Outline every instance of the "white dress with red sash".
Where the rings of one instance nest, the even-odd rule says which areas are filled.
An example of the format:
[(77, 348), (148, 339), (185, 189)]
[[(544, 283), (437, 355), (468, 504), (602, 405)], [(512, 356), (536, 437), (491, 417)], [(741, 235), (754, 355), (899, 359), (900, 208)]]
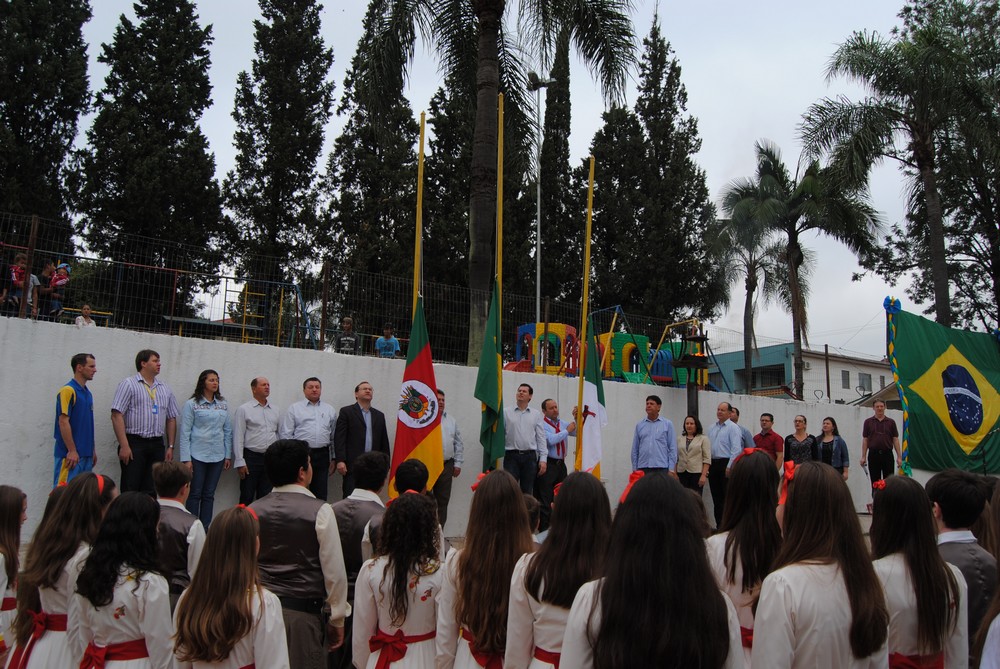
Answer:
[(751, 662), (755, 668), (772, 669), (885, 669), (888, 665), (888, 653), (886, 644), (865, 658), (854, 658), (849, 638), (852, 619), (852, 612), (843, 578), (838, 565), (812, 562), (803, 562), (789, 565), (771, 573), (763, 581), (757, 611)]
[(744, 653), (745, 667), (749, 668), (751, 664), (751, 646), (748, 645), (752, 637), (754, 625), (753, 605), (760, 588), (759, 584), (750, 592), (743, 591), (742, 584), (742, 565), (737, 555), (735, 561), (734, 582), (728, 582), (726, 574), (725, 555), (725, 543), (729, 533), (725, 532), (710, 536), (706, 541), (706, 545), (710, 568), (713, 572), (720, 588), (729, 598), (735, 607), (741, 630), (741, 637)]
[(6, 561), (4, 556), (0, 553), (0, 593), (2, 593), (2, 600), (0, 600), (0, 652), (9, 649), (13, 644), (13, 638), (10, 629), (16, 614), (16, 593), (14, 587), (14, 583), (8, 580), (6, 570)]
[(411, 576), (407, 584), (408, 606), (405, 620), (398, 626), (392, 623), (389, 609), (393, 576), (385, 572), (389, 565), (387, 557), (383, 556), (366, 561), (362, 566), (356, 582), (353, 625), (353, 660), (356, 667), (371, 669), (390, 667), (394, 669), (418, 669), (434, 667), (436, 655), (437, 600), (444, 578), (443, 566), (438, 563), (419, 576)]
[(71, 607), (69, 634), (84, 645), (86, 656), (91, 660), (87, 665), (74, 664), (73, 667), (120, 669), (169, 669), (173, 663), (172, 625), (167, 581), (161, 575), (123, 570), (114, 589), (111, 604), (95, 608), (90, 601), (78, 594), (74, 595)]
[(251, 632), (238, 641), (227, 658), (219, 662), (184, 662), (175, 659), (174, 664), (175, 669), (283, 669), (289, 669), (289, 662), (285, 629), (280, 600), (268, 589), (263, 589), (263, 600), (254, 593), (251, 609), (254, 613), (254, 624)]
[[(903, 555), (898, 552), (874, 561), (873, 565), (885, 591), (890, 620), (888, 646), (890, 657), (890, 668), (896, 661), (906, 667), (905, 658), (915, 659), (920, 656), (917, 633), (917, 602), (912, 580)], [(960, 570), (953, 565), (948, 564), (959, 586), (959, 598), (963, 605), (957, 607), (958, 611), (956, 628), (946, 641), (943, 651), (942, 666), (946, 669), (965, 669), (968, 665), (969, 648), (967, 590), (966, 581)], [(924, 664), (930, 663), (931, 658), (925, 658)], [(953, 612), (956, 603), (950, 602)], [(904, 656), (894, 660), (893, 655)]]
[(562, 645), (569, 609), (535, 599), (524, 586), (525, 575), (535, 553), (523, 555), (515, 566), (511, 581), (507, 626), (507, 635), (504, 669), (551, 669), (557, 665), (555, 659), (562, 652)]
[[(84, 649), (68, 633), (69, 623), (66, 619), (79, 574), (83, 564), (90, 552), (90, 546), (82, 543), (65, 565), (54, 588), (39, 588), (39, 597), (43, 616), (50, 619), (49, 628), (44, 628), (40, 620), (36, 624), (37, 636), (33, 636), (25, 646), (24, 652), (28, 656), (20, 666), (15, 664), (20, 650), (15, 646), (9, 659), (8, 668), (29, 669), (47, 669), (61, 667), (77, 667)], [(61, 618), (66, 622), (55, 626), (63, 629), (52, 629), (51, 621), (52, 617)]]
[[(579, 590), (571, 608), (562, 645), (561, 667), (565, 669), (590, 669), (594, 667), (593, 647), (590, 640), (590, 632), (596, 633), (599, 629), (601, 615), (599, 606), (592, 614), (593, 603), (601, 580), (586, 583)], [(723, 596), (727, 611), (727, 624), (729, 635), (729, 651), (722, 669), (743, 669), (743, 655), (741, 650), (739, 624), (734, 606), (728, 597)], [(664, 626), (670, 625), (669, 620), (664, 619)]]
[(458, 561), (462, 551), (453, 549), (448, 555), (442, 570), (443, 577), (437, 605), (436, 669), (503, 669), (503, 653), (487, 654), (471, 647), (471, 634), (459, 625), (456, 615), (455, 606), (457, 602), (458, 578)]

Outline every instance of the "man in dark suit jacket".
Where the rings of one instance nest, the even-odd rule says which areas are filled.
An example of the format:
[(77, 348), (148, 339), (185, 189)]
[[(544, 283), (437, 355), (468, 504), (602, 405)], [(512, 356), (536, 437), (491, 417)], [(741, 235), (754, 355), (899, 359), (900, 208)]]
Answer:
[(355, 392), (356, 403), (342, 408), (339, 412), (334, 435), (334, 450), (337, 470), (343, 478), (343, 498), (345, 499), (354, 491), (355, 485), (353, 466), (354, 460), (364, 452), (379, 451), (389, 455), (390, 449), (386, 427), (385, 414), (371, 406), (374, 388), (366, 380), (356, 385)]
[(932, 508), (938, 531), (938, 549), (943, 559), (957, 567), (965, 578), (968, 588), (968, 628), (971, 639), (979, 628), (997, 587), (997, 563), (994, 557), (979, 545), (975, 537), (969, 529), (982, 513), (988, 496), (986, 484), (975, 474), (955, 469), (947, 469), (933, 476), (928, 482), (925, 489), (932, 503)]

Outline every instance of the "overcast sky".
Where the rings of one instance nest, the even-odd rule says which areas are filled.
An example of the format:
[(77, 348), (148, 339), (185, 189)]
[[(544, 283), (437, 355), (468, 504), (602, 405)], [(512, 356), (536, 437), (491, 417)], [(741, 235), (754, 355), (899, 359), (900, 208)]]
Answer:
[[(826, 82), (824, 71), (835, 46), (856, 29), (887, 33), (896, 23), (901, 0), (846, 0), (822, 7), (797, 0), (769, 0), (757, 3), (731, 0), (682, 1), (636, 1), (635, 28), (639, 40), (648, 33), (657, 10), (663, 34), (677, 53), (689, 99), (689, 111), (698, 121), (703, 147), (696, 159), (706, 172), (710, 191), (716, 200), (730, 180), (751, 176), (755, 171), (754, 144), (758, 139), (770, 139), (781, 148), (786, 162), (793, 171), (801, 150), (796, 129), (807, 106), (824, 96), (847, 95), (856, 99), (862, 91), (842, 81)], [(920, 311), (905, 298), (906, 277), (892, 285), (872, 276), (853, 283), (850, 276), (859, 268), (852, 254), (837, 243), (821, 238), (808, 238), (805, 242), (817, 255), (808, 314), (810, 344), (882, 357), (885, 348), (883, 299), (888, 293), (901, 297), (905, 309)], [(214, 151), (220, 180), (234, 163), (232, 107), (237, 73), (249, 68), (253, 54), (253, 20), (259, 17), (257, 3), (251, 0), (203, 0), (197, 3), (201, 22), (213, 24), (211, 79), (214, 104), (201, 123)], [(339, 97), (344, 74), (361, 34), (362, 17), (367, 3), (362, 0), (329, 0), (323, 12), (323, 37), (336, 56), (332, 74)], [(572, 76), (572, 120), (571, 151), (574, 165), (585, 157), (605, 106), (586, 69), (575, 61)], [(92, 91), (100, 90), (107, 69), (96, 62), (102, 43), (110, 41), (121, 14), (134, 18), (132, 3), (124, 0), (98, 0), (92, 3), (94, 16), (84, 31), (90, 46)], [(903, 217), (904, 187), (895, 165), (887, 165), (875, 171), (872, 186), (873, 201), (888, 225)], [(407, 92), (416, 115), (426, 108), (441, 79), (433, 53), (420, 45)], [(791, 320), (785, 313), (773, 308), (761, 312), (757, 320), (757, 335), (791, 341)], [(733, 307), (715, 326), (741, 330), (743, 290), (733, 287)], [(334, 117), (326, 133), (326, 153), (339, 132), (343, 120)], [(635, 74), (629, 82), (628, 104), (635, 103)], [(508, 21), (516, 16), (517, 0), (508, 0)]]

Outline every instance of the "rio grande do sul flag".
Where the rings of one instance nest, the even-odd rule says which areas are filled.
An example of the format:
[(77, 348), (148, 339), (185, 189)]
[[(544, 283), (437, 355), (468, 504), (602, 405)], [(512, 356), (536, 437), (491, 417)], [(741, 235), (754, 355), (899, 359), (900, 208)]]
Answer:
[(407, 362), (403, 377), (397, 415), (397, 426), (390, 473), (389, 494), (393, 498), (400, 493), (395, 488), (395, 473), (399, 464), (408, 459), (417, 459), (425, 464), (429, 474), (428, 485), (432, 486), (443, 470), (442, 436), (440, 407), (436, 394), (437, 389), (422, 302), (422, 298), (418, 297), (408, 348)]
[(947, 328), (922, 317), (902, 311), (898, 300), (886, 298), (888, 354), (904, 411), (904, 422), (902, 436), (904, 457), (912, 467), (935, 472), (950, 467), (979, 472), (1000, 473), (1000, 341), (995, 333), (978, 333)]
[(600, 356), (598, 342), (592, 318), (589, 318), (588, 326), (589, 340), (584, 353), (584, 367), (583, 410), (580, 414), (582, 419), (582, 449), (578, 448), (576, 458), (576, 469), (582, 471), (590, 471), (600, 479), (600, 464), (602, 457), (602, 441), (601, 428), (608, 424), (602, 377), (600, 370)]

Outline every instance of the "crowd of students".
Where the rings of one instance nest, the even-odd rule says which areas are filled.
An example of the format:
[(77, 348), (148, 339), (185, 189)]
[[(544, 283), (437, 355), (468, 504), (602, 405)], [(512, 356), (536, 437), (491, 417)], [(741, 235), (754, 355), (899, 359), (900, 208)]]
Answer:
[[(409, 490), (388, 504), (372, 540), (375, 554), (358, 571), (353, 599), (352, 661), (359, 668), (559, 669), (659, 667), (1000, 668), (1000, 592), (983, 595), (992, 585), (962, 562), (980, 548), (968, 528), (978, 522), (982, 536), (1000, 534), (986, 486), (979, 477), (952, 469), (934, 476), (925, 488), (912, 479), (893, 475), (875, 489), (869, 549), (843, 477), (826, 463), (808, 461), (779, 475), (768, 453), (749, 448), (734, 462), (721, 527), (706, 540), (704, 507), (667, 472), (636, 475), (614, 510), (602, 483), (589, 473), (571, 473), (555, 493), (549, 532), (540, 545), (535, 542), (523, 493), (510, 473), (495, 470), (476, 482), (463, 549), (444, 552), (436, 504), (423, 490)], [(22, 565), (18, 559), (27, 499), (16, 487), (0, 486), (0, 586), (5, 590), (0, 621), (8, 667), (152, 668), (181, 667), (290, 667), (282, 603), (262, 582), (258, 561), (261, 526), (254, 509), (238, 505), (215, 516), (187, 585), (177, 590), (163, 563), (163, 504), (138, 491), (120, 494), (111, 478), (88, 472), (53, 490)], [(163, 463), (156, 481), (162, 498), (172, 499), (164, 471), (187, 472), (175, 463)], [(959, 540), (961, 555), (937, 548), (945, 540)], [(954, 566), (941, 556), (956, 555)]]

